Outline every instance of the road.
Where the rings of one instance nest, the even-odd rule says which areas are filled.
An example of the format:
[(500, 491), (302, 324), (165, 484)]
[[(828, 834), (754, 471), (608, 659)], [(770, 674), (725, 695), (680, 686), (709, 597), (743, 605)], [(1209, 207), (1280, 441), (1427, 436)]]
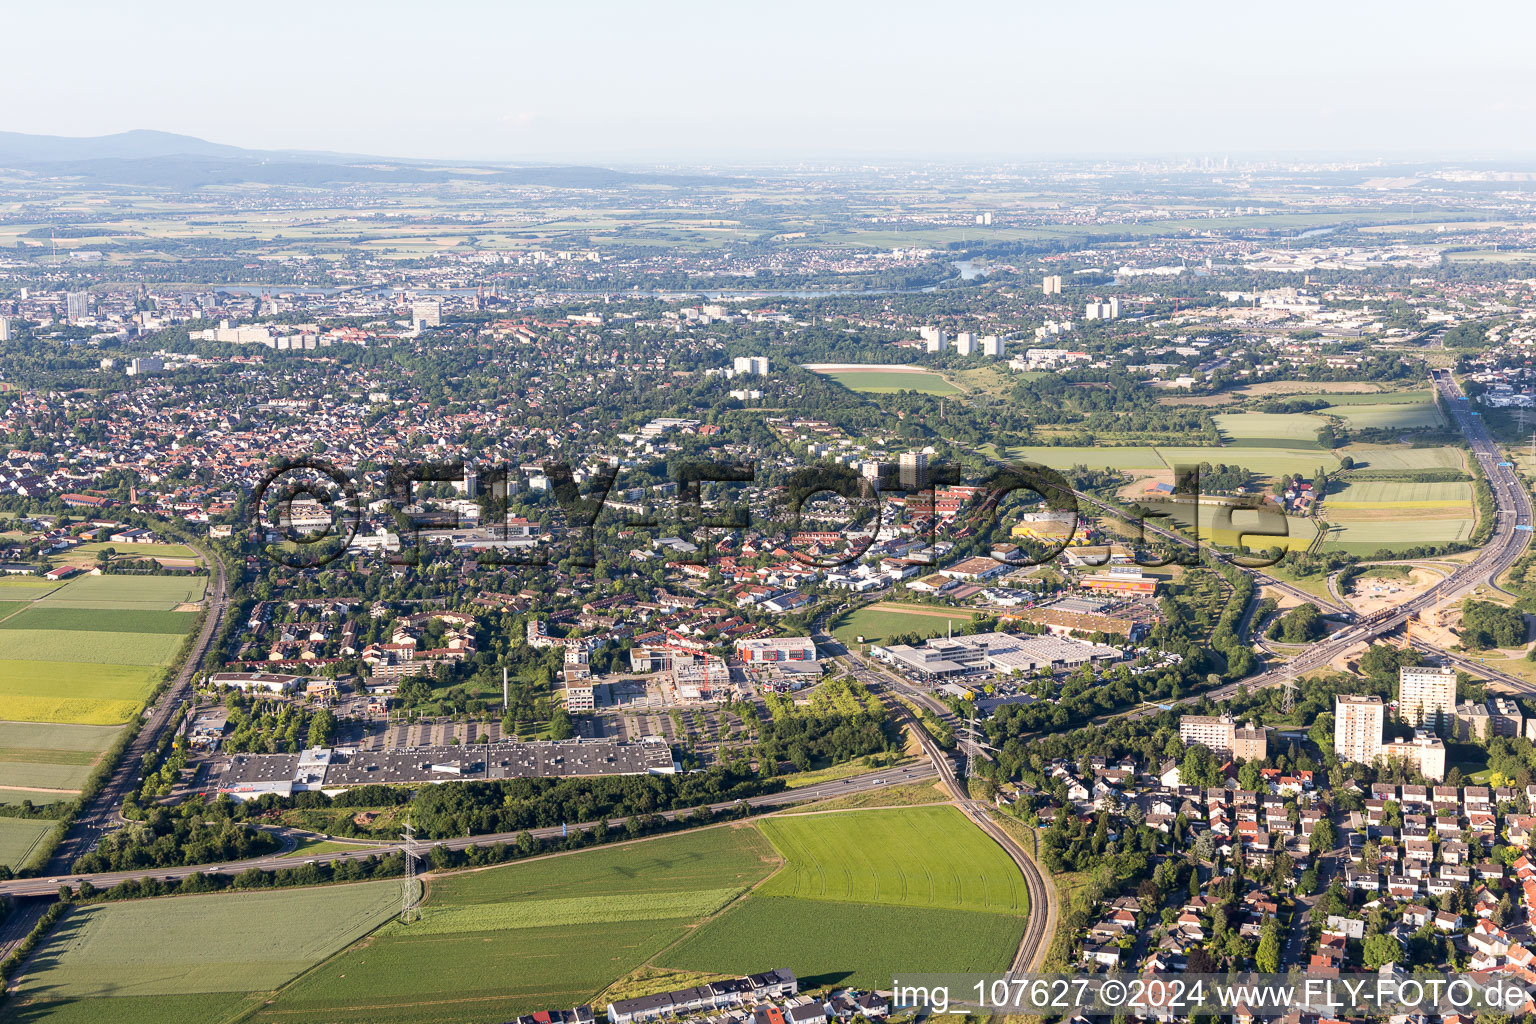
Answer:
[[(1046, 955), (1060, 913), (1055, 885), (1046, 879), (1034, 861), (1004, 829), (993, 820), (988, 805), (970, 798), (967, 788), (958, 779), (954, 761), (937, 743), (901, 700), (886, 700), (887, 704), (918, 740), (939, 778), (953, 794), (955, 805), (1012, 859), (1025, 879), (1030, 905), (1025, 929), (1010, 968), (1012, 974), (1023, 974), (1038, 969)], [(851, 654), (833, 655), (869, 690), (884, 697), (900, 694), (937, 716), (951, 719), (948, 709), (929, 694), (911, 685), (897, 674), (874, 668)], [(840, 650), (842, 645), (825, 631), (826, 622), (835, 614), (834, 610), (821, 614), (812, 625), (812, 638), (824, 650)]]
[(1517, 693), (1536, 696), (1536, 683), (1504, 671), (1493, 668), (1476, 658), (1443, 650), (1418, 639), (1411, 640), (1413, 648), (1442, 660), (1453, 666), (1482, 677), (1491, 682), (1500, 683)]
[[(1188, 705), (1206, 697), (1217, 701), (1233, 697), (1241, 686), (1250, 690), (1281, 685), (1292, 673), (1299, 674), (1325, 666), (1351, 648), (1399, 628), (1409, 619), (1444, 602), (1455, 602), (1479, 586), (1488, 585), (1523, 555), (1532, 540), (1532, 504), (1529, 494), (1512, 466), (1502, 466), (1498, 447), (1448, 371), (1435, 370), (1431, 380), (1466, 439), (1488, 481), (1496, 509), (1491, 537), (1473, 560), (1457, 565), (1445, 578), (1388, 611), (1378, 612), (1311, 645), (1280, 667), (1171, 703)], [(1457, 656), (1423, 643), (1414, 644), (1423, 651), (1527, 692), (1536, 692), (1533, 685), (1510, 674), (1494, 672), (1475, 660)], [(1161, 707), (1132, 712), (1128, 717), (1142, 717), (1161, 712)], [(1248, 569), (1266, 586), (1272, 585), (1265, 574)], [(1327, 608), (1330, 604), (1303, 593), (1304, 599)], [(1084, 495), (1097, 506), (1103, 503)], [(1189, 545), (1189, 540), (1173, 537)]]
[[(1264, 572), (1261, 568), (1248, 567), (1232, 561), (1236, 566), (1253, 576), (1260, 585), (1277, 590), (1304, 602), (1315, 604), (1325, 613), (1349, 616), (1353, 613), (1346, 605), (1323, 599), (1312, 593)], [(1199, 541), (1144, 520), (1141, 525), (1146, 532), (1191, 550), (1201, 549)], [(1123, 519), (1128, 515), (1126, 509), (1084, 492), (1072, 491), (1076, 499), (1106, 514)], [(1231, 561), (1226, 557), (1208, 548), (1207, 553), (1218, 560)]]
[(214, 575), (207, 593), (208, 609), (201, 631), (188, 653), (176, 678), (152, 707), (134, 739), (120, 757), (111, 778), (78, 816), (45, 868), (53, 874), (64, 873), (104, 835), (120, 822), (120, 810), (125, 798), (133, 792), (138, 782), (143, 756), (154, 747), (169, 724), (176, 710), (192, 693), (192, 681), (224, 616), (228, 600), (227, 583), (222, 562), (205, 551), (204, 558), (210, 564)]
[[(1461, 397), (1461, 391), (1448, 371), (1436, 371), (1432, 380), (1463, 433), (1488, 480), (1494, 498), (1495, 512), (1492, 535), (1474, 559), (1454, 569), (1443, 579), (1389, 611), (1377, 614), (1335, 633), (1301, 653), (1285, 666), (1242, 681), (1250, 688), (1281, 684), (1287, 671), (1304, 672), (1327, 664), (1347, 649), (1400, 627), (1410, 618), (1443, 602), (1455, 602), (1478, 586), (1488, 584), (1523, 555), (1531, 540), (1532, 510), (1530, 497), (1513, 467), (1499, 465), (1502, 455), (1481, 420)], [(1214, 700), (1230, 696), (1237, 691), (1237, 683), (1208, 693)]]
[[(901, 702), (897, 701), (891, 705), (900, 717), (906, 720), (943, 781), (955, 795), (957, 806), (975, 825), (1009, 855), (1024, 876), (1031, 906), (1025, 930), (1010, 968), (1011, 974), (1025, 974), (1038, 968), (1045, 958), (1059, 913), (1054, 884), (1047, 881), (1034, 861), (1003, 828), (992, 819), (987, 805), (971, 798), (957, 776), (955, 764)], [(855, 670), (866, 684), (879, 691), (887, 688), (879, 684), (881, 680), (897, 683), (895, 675), (883, 673), (876, 675), (865, 667)], [(914, 688), (907, 688), (911, 698), (930, 706), (938, 703)]]
[(44, 901), (36, 901), (31, 903), (16, 906), (0, 925), (0, 962), (10, 956), (36, 925), (48, 908)]
[[(85, 879), (98, 888), (107, 888), (124, 881), (146, 878), (177, 880), (195, 873), (234, 875), (252, 868), (271, 870), (296, 867), (309, 862), (302, 857), (271, 855), (218, 865), (199, 865), (148, 870), (143, 869), (82, 875), (57, 875), (0, 882), (0, 894), (20, 897), (54, 895), (62, 885), (76, 886)], [(935, 777), (934, 769), (926, 763), (870, 772), (847, 778), (750, 798), (744, 802), (755, 807), (776, 807), (846, 795)], [(519, 831), (430, 841), (417, 839), (416, 848), (420, 856), (436, 845), (458, 851), (470, 846), (517, 842)], [(387, 842), (361, 846), (355, 851), (318, 855), (314, 860), (328, 862), (334, 860), (356, 860), (403, 850), (404, 842)], [(560, 838), (567, 830), (563, 826), (527, 830), (538, 838)], [(710, 805), (711, 812), (720, 813), (735, 807), (739, 800)], [(660, 814), (669, 821), (692, 813), (692, 808)], [(589, 829), (597, 823), (570, 824), (569, 829)], [(627, 819), (614, 818), (608, 824), (622, 826)]]

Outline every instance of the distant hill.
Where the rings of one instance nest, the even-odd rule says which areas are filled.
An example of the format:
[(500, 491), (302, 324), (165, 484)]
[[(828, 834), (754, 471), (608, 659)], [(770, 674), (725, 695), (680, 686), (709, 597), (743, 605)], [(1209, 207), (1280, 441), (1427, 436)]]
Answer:
[(210, 142), (190, 136), (147, 130), (94, 137), (69, 137), (0, 132), (0, 166), (52, 177), (76, 177), (95, 183), (190, 189), (212, 185), (247, 183), (314, 186), (345, 182), (437, 183), (466, 178), (500, 184), (580, 188), (603, 188), (645, 184), (690, 185), (719, 184), (726, 180), (709, 176), (639, 173), (587, 166), (516, 166), (494, 163), (429, 162), (335, 153), (286, 150), (253, 150)]
[(236, 157), (254, 154), (239, 147), (212, 143), (190, 136), (147, 130), (135, 130), (112, 135), (92, 137), (70, 137), (0, 132), (0, 164), (11, 166), (47, 162), (107, 159), (138, 159), (184, 155)]

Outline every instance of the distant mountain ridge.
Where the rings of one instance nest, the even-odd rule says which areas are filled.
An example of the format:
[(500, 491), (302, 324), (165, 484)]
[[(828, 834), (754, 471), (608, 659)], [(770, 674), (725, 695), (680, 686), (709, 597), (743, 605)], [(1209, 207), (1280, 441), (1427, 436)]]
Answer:
[(55, 177), (76, 177), (100, 183), (191, 189), (218, 184), (320, 185), (339, 182), (439, 183), (463, 178), (502, 184), (581, 188), (596, 188), (643, 184), (697, 185), (722, 183), (725, 179), (708, 176), (629, 172), (594, 166), (524, 165), (496, 162), (432, 161), (292, 150), (255, 150), (210, 142), (192, 136), (142, 129), (104, 136), (72, 137), (0, 132), (0, 166)]
[(208, 142), (191, 136), (148, 130), (134, 130), (111, 135), (91, 137), (72, 137), (5, 132), (0, 132), (0, 163), (11, 166), (44, 162), (107, 159), (137, 159), (185, 155), (234, 157), (250, 157), (258, 154), (240, 147)]

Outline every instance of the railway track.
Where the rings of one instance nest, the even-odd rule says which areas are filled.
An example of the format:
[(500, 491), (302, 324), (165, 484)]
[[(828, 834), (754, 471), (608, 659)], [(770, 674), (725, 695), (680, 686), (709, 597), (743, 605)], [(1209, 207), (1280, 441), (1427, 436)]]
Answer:
[[(1045, 959), (1059, 916), (1059, 903), (1054, 884), (1047, 879), (1031, 855), (991, 817), (991, 810), (985, 803), (972, 799), (958, 775), (954, 761), (918, 721), (901, 697), (940, 717), (949, 718), (948, 709), (930, 695), (912, 687), (895, 675), (874, 669), (847, 655), (840, 657), (858, 680), (886, 698), (886, 703), (909, 727), (963, 814), (1007, 854), (1023, 874), (1030, 903), (1025, 930), (1010, 966), (1010, 974), (1023, 974), (1036, 970)], [(821, 630), (819, 623), (812, 633), (818, 643), (831, 644), (833, 639)]]

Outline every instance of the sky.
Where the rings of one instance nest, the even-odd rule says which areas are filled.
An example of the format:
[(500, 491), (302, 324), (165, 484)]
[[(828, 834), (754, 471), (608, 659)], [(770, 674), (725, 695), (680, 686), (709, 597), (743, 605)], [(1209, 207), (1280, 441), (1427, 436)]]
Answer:
[(1536, 63), (1529, 55), (1536, 4), (1290, 0), (1284, 3), (979, 0), (961, 4), (824, 0), (584, 2), (266, 0), (256, 5), (150, 0), (136, 4), (54, 1), (5, 7), (6, 35), (32, 44), (7, 46), (0, 95), (0, 130), (83, 137), (145, 127), (254, 148), (314, 149), (428, 159), (632, 163), (975, 161), (1174, 155), (1462, 159), (1536, 156)]

